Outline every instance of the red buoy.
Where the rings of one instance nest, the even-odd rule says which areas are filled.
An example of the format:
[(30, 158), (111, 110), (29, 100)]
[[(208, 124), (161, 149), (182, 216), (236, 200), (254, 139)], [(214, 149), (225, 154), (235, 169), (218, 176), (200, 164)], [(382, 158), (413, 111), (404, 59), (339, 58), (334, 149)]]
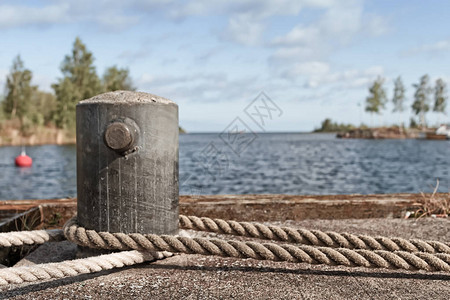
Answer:
[(15, 163), (17, 167), (31, 167), (32, 165), (32, 158), (25, 154), (25, 152), (22, 152), (21, 155), (17, 156), (15, 159)]

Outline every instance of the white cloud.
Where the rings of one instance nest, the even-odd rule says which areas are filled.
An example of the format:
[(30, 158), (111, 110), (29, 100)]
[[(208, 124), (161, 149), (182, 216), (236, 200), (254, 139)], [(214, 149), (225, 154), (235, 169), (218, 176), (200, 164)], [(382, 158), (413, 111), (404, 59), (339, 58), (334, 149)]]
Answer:
[(0, 5), (0, 28), (10, 28), (37, 25), (51, 25), (84, 21), (92, 22), (103, 27), (111, 29), (122, 29), (139, 22), (142, 18), (151, 15), (180, 19), (193, 16), (212, 15), (221, 15), (229, 18), (231, 27), (236, 22), (240, 22), (244, 20), (261, 20), (276, 15), (297, 15), (303, 7), (323, 7), (328, 6), (335, 1), (327, 0), (316, 1), (306, 0), (218, 0), (214, 1), (206, 0), (179, 1), (173, 0), (131, 0), (127, 1), (115, 0), (101, 0), (97, 1), (79, 0), (54, 1), (54, 4), (39, 6), (11, 5)]
[[(52, 25), (84, 22), (88, 22), (108, 30), (124, 30), (151, 16), (159, 18), (166, 17), (176, 20), (196, 16), (225, 16), (229, 22), (219, 35), (240, 44), (247, 45), (256, 45), (261, 41), (269, 18), (275, 16), (297, 16), (303, 8), (311, 8), (326, 11), (317, 30), (315, 26), (305, 27), (300, 26), (285, 37), (281, 37), (279, 43), (293, 43), (300, 38), (305, 42), (310, 38), (316, 38), (325, 32), (332, 33), (336, 31), (341, 38), (346, 31), (349, 35), (359, 27), (361, 13), (361, 0), (321, 0), (317, 1), (309, 0), (198, 0), (180, 2), (173, 0), (132, 0), (128, 1), (110, 0), (91, 1), (85, 0), (67, 0), (40, 7), (36, 6), (0, 5), (0, 28), (12, 28), (26, 26)], [(379, 33), (383, 32), (383, 23), (380, 17), (374, 16), (367, 27), (373, 31)], [(303, 38), (296, 36), (304, 34)]]
[(135, 62), (147, 57), (151, 54), (151, 49), (147, 49), (150, 47), (144, 48), (146, 47), (142, 47), (136, 50), (127, 50), (120, 53), (117, 57), (119, 59), (124, 60), (127, 64), (131, 64), (135, 63)]
[(112, 11), (108, 14), (102, 14), (97, 16), (93, 16), (92, 19), (95, 23), (99, 24), (103, 29), (116, 31), (117, 30), (122, 30), (138, 23), (140, 19), (133, 16), (129, 16), (117, 14), (116, 12)]
[(312, 88), (316, 88), (322, 86), (336, 84), (340, 89), (351, 88), (360, 88), (367, 87), (377, 76), (381, 76), (383, 73), (383, 67), (379, 66), (374, 66), (369, 68), (361, 70), (355, 69), (348, 70), (342, 71), (328, 72), (316, 73), (311, 73), (307, 79), (305, 86)]
[(436, 53), (441, 52), (450, 51), (450, 40), (442, 40), (437, 42), (429, 44), (425, 44), (411, 49), (408, 51), (406, 51), (406, 54), (430, 53)]
[(285, 74), (288, 77), (293, 77), (301, 75), (312, 76), (323, 76), (329, 73), (330, 71), (330, 66), (326, 63), (318, 61), (310, 61), (312, 62), (299, 63), (295, 64), (289, 71), (289, 72)]
[(380, 36), (389, 32), (390, 31), (389, 20), (386, 18), (381, 16), (375, 15), (368, 15), (364, 24), (364, 30), (374, 36)]
[(206, 74), (202, 73), (196, 73), (181, 75), (163, 75), (153, 76), (147, 73), (142, 75), (138, 82), (141, 86), (173, 86), (183, 84), (192, 84), (196, 82), (222, 82), (227, 81), (227, 76), (223, 73), (210, 73)]
[[(268, 59), (272, 71), (286, 78), (290, 79), (295, 78), (304, 73), (305, 66), (311, 67), (311, 64), (305, 64), (305, 62), (316, 62), (314, 69), (318, 68), (317, 61), (327, 61), (332, 54), (347, 46), (358, 38), (368, 36), (376, 36), (387, 32), (387, 21), (386, 19), (376, 15), (364, 13), (363, 8), (362, 1), (340, 1), (333, 3), (322, 12), (316, 19), (309, 23), (299, 23), (286, 33), (276, 37), (268, 44), (275, 49)], [(336, 80), (335, 78), (345, 77), (345, 74), (334, 73), (328, 74), (326, 78), (321, 77), (319, 78), (314, 77), (309, 79), (307, 86), (312, 87), (319, 85), (319, 81), (325, 82), (328, 81), (332, 82)], [(368, 80), (360, 79), (353, 85), (360, 86)], [(324, 65), (318, 69), (325, 70)]]
[(69, 9), (69, 5), (65, 3), (59, 4), (40, 7), (34, 7), (14, 5), (0, 5), (0, 28), (11, 28), (32, 25), (47, 25), (67, 22), (67, 18)]
[(336, 85), (340, 88), (359, 88), (368, 86), (377, 76), (381, 76), (384, 71), (382, 66), (374, 66), (362, 70), (354, 69), (339, 71), (333, 71), (330, 65), (324, 62), (318, 61), (310, 61), (312, 62), (296, 63), (289, 70), (281, 74), (281, 76), (292, 81), (298, 81), (303, 82), (303, 86), (307, 88), (320, 88), (325, 86)]
[[(56, 25), (83, 22), (90, 22), (104, 29), (111, 30), (121, 30), (129, 27), (139, 22), (143, 14), (153, 14), (159, 9), (171, 5), (174, 1), (155, 0), (145, 1), (129, 1), (107, 0), (98, 1), (76, 0), (69, 0), (65, 1), (52, 1), (56, 4), (40, 6), (10, 5), (0, 5), (0, 28), (12, 28), (28, 26)], [(145, 10), (138, 9), (145, 5)]]
[(253, 76), (246, 77), (244, 76), (230, 79), (226, 73), (211, 72), (209, 73), (195, 73), (183, 75), (161, 75), (155, 76), (147, 73), (142, 75), (136, 82), (140, 90), (164, 96), (177, 101), (214, 102), (214, 103), (223, 101), (232, 102), (253, 97), (264, 88), (260, 86), (261, 80)]
[(247, 15), (241, 15), (234, 17), (230, 18), (227, 28), (222, 36), (225, 38), (243, 45), (250, 46), (257, 45), (260, 41), (265, 28), (261, 21), (253, 19)]
[(193, 16), (206, 15), (211, 15), (226, 16), (228, 19), (228, 25), (222, 32), (221, 37), (246, 46), (258, 44), (261, 40), (264, 32), (266, 22), (269, 17), (287, 15), (296, 15), (305, 7), (315, 7), (320, 8), (329, 6), (335, 1), (329, 0), (316, 1), (306, 0), (218, 0), (214, 1), (206, 0), (198, 0), (196, 1), (189, 1), (184, 5), (173, 6), (170, 12), (170, 16), (176, 19), (180, 19)]
[(315, 8), (323, 8), (332, 6), (335, 1), (331, 0), (311, 1), (313, 0), (218, 0), (214, 1), (206, 0), (199, 0), (195, 1), (190, 1), (185, 5), (178, 5), (172, 9), (170, 15), (175, 18), (184, 18), (197, 15), (224, 15), (228, 17), (228, 24), (221, 36), (227, 39), (246, 46), (258, 44), (262, 39), (268, 18), (275, 16), (284, 16), (288, 15), (293, 16), (297, 15), (304, 7)]
[(224, 47), (217, 46), (210, 49), (203, 53), (199, 54), (196, 58), (196, 60), (205, 62), (209, 60), (217, 55), (222, 51), (223, 51)]
[(338, 4), (333, 6), (328, 9), (319, 21), (318, 24), (322, 38), (326, 38), (338, 41), (344, 43), (348, 42), (361, 27), (362, 11), (362, 3), (359, 1), (342, 1)]
[(351, 1), (343, 1), (330, 7), (315, 21), (309, 24), (300, 23), (284, 35), (276, 38), (272, 41), (272, 45), (290, 47), (310, 47), (327, 46), (325, 44), (346, 43), (361, 29), (362, 7), (359, 2)]
[(306, 46), (299, 46), (295, 47), (281, 47), (275, 50), (269, 58), (269, 62), (271, 62), (274, 64), (281, 64), (285, 63), (289, 65), (296, 61), (305, 61), (311, 59), (318, 58), (322, 57), (322, 52), (320, 48), (316, 49), (312, 47)]
[(213, 1), (207, 0), (198, 0), (196, 1), (190, 1), (185, 5), (179, 5), (175, 7), (171, 14), (174, 17), (181, 18), (195, 15), (224, 14), (229, 14), (233, 16), (238, 15), (247, 15), (254, 18), (266, 18), (275, 15), (297, 15), (304, 6), (308, 6), (321, 7), (329, 5), (329, 3), (334, 1), (317, 1), (293, 0), (217, 0)]
[(296, 26), (289, 32), (286, 35), (275, 38), (272, 44), (278, 46), (304, 46), (314, 44), (318, 42), (320, 34), (320, 28), (311, 26), (309, 27), (301, 24)]

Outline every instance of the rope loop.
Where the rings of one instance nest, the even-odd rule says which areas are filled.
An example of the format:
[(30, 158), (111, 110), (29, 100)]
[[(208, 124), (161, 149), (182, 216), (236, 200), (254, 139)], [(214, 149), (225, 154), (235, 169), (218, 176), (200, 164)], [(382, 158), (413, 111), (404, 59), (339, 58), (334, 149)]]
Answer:
[(41, 230), (20, 232), (0, 233), (0, 248), (39, 244), (51, 241), (60, 241), (66, 239), (81, 246), (97, 249), (121, 250), (121, 252), (83, 259), (24, 267), (16, 267), (0, 269), (0, 285), (38, 281), (90, 273), (126, 266), (171, 256), (174, 253), (209, 255), (238, 258), (250, 258), (260, 260), (283, 261), (296, 263), (320, 264), (337, 266), (415, 270), (450, 272), (450, 245), (442, 242), (400, 238), (376, 237), (346, 233), (326, 232), (315, 230), (299, 229), (247, 222), (241, 222), (210, 218), (180, 215), (179, 220), (180, 228), (186, 229), (262, 239), (270, 242), (241, 241), (212, 238), (195, 238), (165, 235), (143, 234), (136, 233), (128, 234), (120, 233), (98, 232), (79, 227), (75, 216), (65, 224), (62, 230)]
[[(278, 244), (271, 242), (264, 243), (249, 241), (229, 241), (221, 239), (199, 238), (193, 238), (165, 235), (143, 234), (134, 233), (127, 235), (120, 233), (111, 233), (103, 232), (95, 234), (87, 234), (88, 230), (78, 226), (76, 218), (72, 218), (65, 225), (63, 229), (67, 239), (81, 246), (93, 248), (102, 248), (103, 244), (107, 249), (159, 251), (166, 251), (176, 253), (198, 254), (240, 258), (250, 258), (260, 260), (285, 261), (297, 263), (323, 264), (330, 265), (342, 265), (354, 267), (382, 268), (415, 270), (438, 271), (450, 272), (450, 254), (446, 253), (409, 252), (401, 250), (390, 251), (386, 250), (352, 249), (293, 244)], [(223, 228), (230, 234), (234, 233), (246, 236), (261, 237), (260, 231), (247, 231), (257, 228), (254, 224), (246, 223), (242, 226), (239, 222), (218, 220), (202, 219), (195, 217), (189, 221), (197, 224), (194, 228)], [(322, 232), (312, 231), (302, 234), (306, 236), (310, 233), (315, 237), (320, 236), (317, 243), (328, 243), (328, 235), (322, 237)], [(403, 248), (413, 250), (409, 243), (405, 243)], [(191, 227), (183, 220), (181, 227), (186, 228)], [(404, 241), (399, 239), (391, 239), (402, 245)], [(273, 233), (276, 230), (269, 230)]]

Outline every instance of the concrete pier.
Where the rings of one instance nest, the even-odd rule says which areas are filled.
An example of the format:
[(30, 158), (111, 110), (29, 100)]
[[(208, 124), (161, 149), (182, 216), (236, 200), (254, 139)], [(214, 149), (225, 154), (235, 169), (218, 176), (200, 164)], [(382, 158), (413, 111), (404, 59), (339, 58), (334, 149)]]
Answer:
[[(33, 284), (12, 285), (1, 288), (0, 297), (15, 299), (110, 299), (257, 299), (447, 299), (450, 292), (450, 273), (415, 272), (405, 271), (315, 265), (227, 258), (183, 254), (162, 260), (142, 264), (133, 267)], [(383, 219), (355, 219), (329, 220), (315, 219), (299, 221), (270, 222), (265, 224), (272, 224), (313, 229), (366, 234), (437, 240), (445, 242), (450, 241), (449, 220), (428, 218), (420, 219)], [(34, 256), (30, 255), (27, 263), (40, 263), (73, 258), (76, 246), (67, 242), (61, 242), (41, 246), (43, 251), (36, 250)], [(216, 236), (206, 233), (201, 233), (210, 236)]]

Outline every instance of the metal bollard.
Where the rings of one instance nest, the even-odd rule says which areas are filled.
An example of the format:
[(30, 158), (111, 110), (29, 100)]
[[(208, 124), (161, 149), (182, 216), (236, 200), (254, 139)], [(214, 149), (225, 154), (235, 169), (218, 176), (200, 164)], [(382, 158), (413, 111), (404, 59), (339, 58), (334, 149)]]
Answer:
[(116, 91), (102, 94), (80, 102), (76, 108), (77, 169), (78, 223), (85, 228), (100, 231), (130, 233), (175, 234), (178, 230), (178, 105), (167, 99), (146, 93), (123, 91)]

